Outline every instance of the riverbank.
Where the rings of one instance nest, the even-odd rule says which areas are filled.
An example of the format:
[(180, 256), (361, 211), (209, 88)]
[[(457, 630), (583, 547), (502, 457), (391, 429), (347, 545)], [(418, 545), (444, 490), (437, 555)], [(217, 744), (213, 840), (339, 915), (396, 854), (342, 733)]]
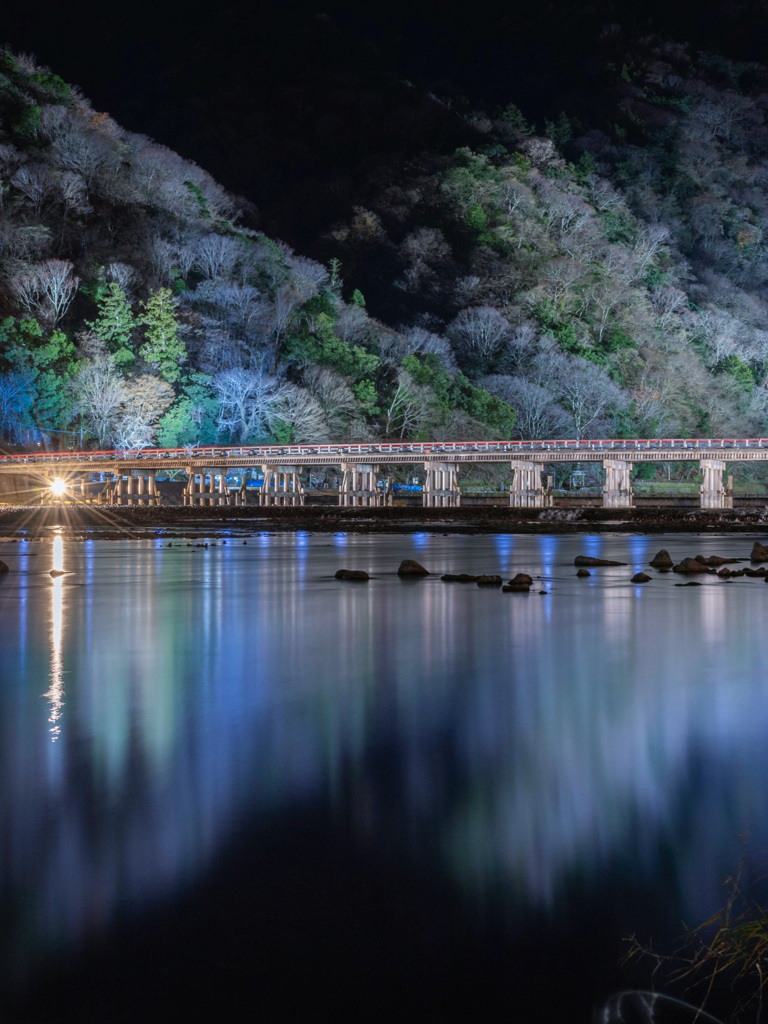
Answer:
[(328, 506), (284, 507), (177, 507), (60, 505), (0, 507), (0, 538), (45, 536), (58, 526), (77, 539), (97, 535), (107, 538), (118, 538), (139, 534), (143, 536), (181, 536), (223, 532), (306, 531), (319, 533), (410, 534), (421, 532), (467, 534), (622, 533), (759, 533), (768, 531), (768, 509), (715, 510), (650, 507), (624, 509), (592, 508), (509, 509), (501, 506), (434, 509), (414, 508), (347, 508)]

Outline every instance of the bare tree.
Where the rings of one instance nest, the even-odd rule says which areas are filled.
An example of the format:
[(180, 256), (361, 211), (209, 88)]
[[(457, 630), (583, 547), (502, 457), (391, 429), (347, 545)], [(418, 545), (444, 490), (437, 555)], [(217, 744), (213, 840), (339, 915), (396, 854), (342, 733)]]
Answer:
[(204, 236), (198, 241), (195, 251), (195, 266), (208, 278), (217, 283), (219, 276), (231, 274), (242, 256), (242, 244), (230, 236), (211, 233)]
[(153, 444), (156, 428), (153, 428), (141, 414), (125, 410), (116, 420), (113, 430), (113, 442), (116, 448), (128, 451), (139, 451), (144, 448), (149, 447)]
[(552, 390), (522, 376), (511, 376), (493, 375), (483, 378), (481, 383), (486, 390), (507, 402), (514, 408), (516, 413), (515, 434), (521, 438), (535, 440), (556, 436), (568, 427), (568, 415), (555, 399)]
[(219, 372), (213, 377), (212, 384), (220, 402), (218, 421), (219, 429), (228, 431), (242, 441), (263, 439), (268, 437), (280, 412), (284, 384), (261, 368), (247, 369), (240, 366)]
[(539, 340), (540, 329), (533, 321), (525, 320), (512, 330), (507, 341), (507, 350), (514, 362), (518, 363), (527, 359), (535, 350)]
[(127, 398), (126, 384), (117, 371), (113, 357), (104, 355), (89, 360), (80, 366), (69, 384), (69, 388), (73, 401), (74, 414), (83, 416), (89, 428), (95, 435), (100, 445), (106, 444), (112, 437), (118, 422), (121, 410)]
[(510, 334), (510, 324), (494, 307), (472, 307), (459, 313), (447, 330), (448, 335), (460, 351), (479, 355), (486, 358), (495, 354)]
[(320, 402), (324, 413), (330, 439), (342, 440), (350, 423), (357, 411), (357, 402), (349, 384), (339, 373), (329, 368), (321, 368), (315, 365), (311, 365), (304, 371), (303, 380), (310, 393)]
[(36, 266), (32, 271), (14, 280), (13, 289), (21, 305), (29, 312), (36, 312), (54, 327), (63, 318), (76, 293), (80, 279), (74, 275), (72, 262), (63, 260), (49, 260), (44, 263)]
[(604, 426), (611, 413), (621, 407), (625, 402), (623, 394), (604, 369), (590, 362), (562, 352), (554, 347), (542, 351), (533, 363), (536, 383), (549, 390), (571, 417), (576, 438), (584, 438), (590, 429)]
[(326, 268), (316, 261), (303, 257), (292, 256), (289, 261), (293, 286), (300, 302), (304, 303), (317, 294), (319, 290), (329, 283), (329, 274)]
[(25, 164), (17, 170), (11, 179), (11, 185), (27, 199), (35, 214), (39, 215), (46, 202), (51, 201), (57, 191), (57, 184), (56, 177), (49, 167), (38, 164)]
[(308, 391), (295, 385), (286, 384), (281, 387), (280, 400), (276, 411), (279, 418), (291, 428), (291, 441), (297, 443), (329, 439), (329, 426), (322, 406), (318, 399)]
[(651, 302), (657, 317), (658, 326), (663, 331), (667, 331), (678, 315), (688, 309), (688, 299), (686, 293), (680, 290), (669, 286), (656, 290), (651, 297)]
[(397, 430), (400, 438), (419, 429), (427, 420), (429, 413), (429, 396), (427, 390), (415, 384), (411, 377), (404, 370), (398, 374), (397, 383), (391, 399), (385, 411), (385, 433), (387, 437)]
[(634, 263), (634, 271), (631, 280), (638, 280), (642, 278), (654, 263), (657, 256), (667, 251), (667, 242), (669, 238), (669, 230), (665, 226), (658, 224), (643, 226), (639, 233), (633, 249)]
[(211, 280), (201, 283), (190, 296), (191, 301), (197, 304), (211, 305), (222, 311), (224, 320), (242, 336), (266, 335), (272, 322), (272, 306), (264, 300), (259, 290), (250, 285), (234, 283), (214, 284)]

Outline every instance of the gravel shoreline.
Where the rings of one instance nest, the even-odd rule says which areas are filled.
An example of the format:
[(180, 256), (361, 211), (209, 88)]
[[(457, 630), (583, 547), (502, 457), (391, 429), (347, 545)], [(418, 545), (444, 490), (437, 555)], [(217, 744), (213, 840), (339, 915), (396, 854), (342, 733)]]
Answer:
[(57, 526), (74, 539), (98, 536), (111, 540), (135, 536), (197, 536), (202, 531), (211, 534), (305, 531), (323, 533), (410, 534), (420, 532), (471, 534), (526, 533), (759, 533), (768, 532), (768, 509), (701, 510), (664, 507), (624, 509), (587, 508), (509, 509), (501, 506), (434, 509), (412, 508), (345, 508), (330, 506), (280, 507), (190, 507), (168, 506), (150, 507), (49, 505), (45, 506), (0, 506), (0, 539), (45, 537)]

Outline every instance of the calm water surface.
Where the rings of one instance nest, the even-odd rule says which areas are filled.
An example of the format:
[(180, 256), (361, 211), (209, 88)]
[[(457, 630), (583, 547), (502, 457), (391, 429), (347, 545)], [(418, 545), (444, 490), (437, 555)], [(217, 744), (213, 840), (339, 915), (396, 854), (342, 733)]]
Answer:
[[(737, 868), (744, 834), (756, 864), (768, 844), (768, 587), (760, 579), (682, 589), (670, 573), (641, 588), (627, 581), (663, 545), (676, 558), (691, 554), (749, 555), (752, 537), (379, 537), (298, 534), (253, 536), (202, 549), (153, 541), (0, 543), (11, 572), (0, 583), (0, 984), (9, 1021), (183, 1020), (190, 1003), (220, 1019), (248, 997), (272, 1020), (307, 1019), (309, 1009), (334, 1008), (338, 1020), (401, 1019), (440, 1008), (448, 1019), (492, 1019), (522, 1011), (547, 1019), (589, 1020), (595, 1002), (621, 985), (622, 938), (631, 932), (663, 942), (721, 905), (723, 877)], [(405, 557), (416, 557), (434, 572), (527, 572), (544, 577), (529, 596), (395, 576)], [(573, 559), (580, 552), (627, 560), (629, 568), (597, 569), (589, 580), (576, 580)], [(339, 566), (368, 569), (374, 578), (363, 586), (332, 579)], [(471, 1015), (480, 1002), (491, 1010), (488, 1018)], [(52, 581), (51, 567), (72, 573)]]

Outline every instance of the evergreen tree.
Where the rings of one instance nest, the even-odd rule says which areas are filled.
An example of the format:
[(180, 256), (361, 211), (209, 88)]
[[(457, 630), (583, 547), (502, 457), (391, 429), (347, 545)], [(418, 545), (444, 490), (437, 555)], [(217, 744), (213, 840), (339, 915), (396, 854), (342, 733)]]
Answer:
[(176, 311), (178, 300), (169, 288), (160, 288), (150, 296), (146, 302), (141, 304), (143, 311), (139, 321), (144, 328), (145, 341), (140, 350), (140, 355), (149, 363), (157, 367), (162, 377), (172, 384), (180, 378), (180, 364), (186, 360), (186, 351), (184, 343), (180, 337)]
[(113, 353), (117, 364), (124, 365), (132, 363), (135, 358), (132, 341), (136, 325), (136, 321), (125, 293), (116, 282), (111, 282), (100, 292), (97, 302), (98, 314), (96, 320), (89, 325), (98, 337), (107, 343), (109, 351)]
[(514, 103), (509, 103), (501, 114), (501, 118), (509, 124), (516, 133), (525, 136), (529, 136), (533, 134), (534, 128), (529, 125), (521, 111)]

